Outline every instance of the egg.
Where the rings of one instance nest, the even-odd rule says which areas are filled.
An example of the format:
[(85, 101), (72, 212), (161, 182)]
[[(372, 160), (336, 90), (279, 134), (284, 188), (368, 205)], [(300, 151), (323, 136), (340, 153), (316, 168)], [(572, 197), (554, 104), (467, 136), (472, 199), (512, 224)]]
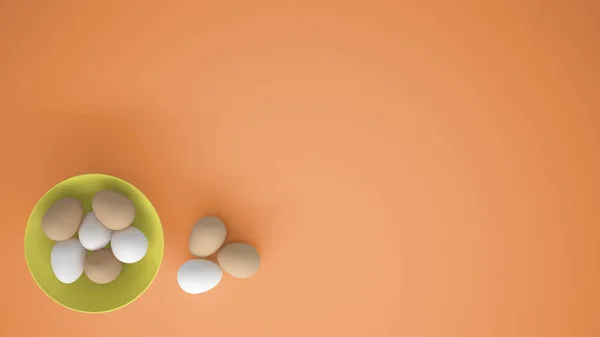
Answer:
[(122, 262), (116, 259), (111, 250), (112, 249), (105, 248), (89, 254), (85, 261), (84, 270), (87, 277), (93, 282), (99, 284), (105, 284), (114, 281), (120, 274), (122, 267)]
[(141, 231), (134, 227), (128, 227), (128, 228), (118, 231), (113, 232), (111, 240), (111, 248), (113, 253), (118, 260), (124, 263), (134, 263), (140, 261), (146, 254), (148, 247), (148, 241)]
[(258, 270), (260, 263), (260, 257), (256, 249), (250, 245), (242, 243), (229, 243), (222, 248), (217, 254), (217, 260), (222, 269), (227, 273), (237, 278), (247, 278), (253, 276)]
[(101, 249), (107, 246), (111, 239), (112, 231), (104, 226), (97, 218), (94, 212), (89, 212), (84, 218), (79, 228), (78, 234), (80, 242), (85, 248), (89, 250), (94, 251)]
[(64, 198), (54, 203), (46, 212), (43, 217), (41, 222), (42, 230), (46, 236), (55, 241), (64, 241), (72, 238), (79, 228), (83, 215), (83, 208), (81, 202), (74, 198)]
[(226, 229), (224, 223), (219, 218), (212, 216), (208, 216), (200, 219), (193, 227), (189, 240), (189, 248), (192, 254), (199, 257), (206, 257), (211, 255), (221, 247), (226, 238)]
[(222, 280), (222, 271), (220, 267), (212, 261), (200, 259), (195, 259), (185, 262), (179, 269), (177, 275), (177, 281), (182, 290), (190, 294), (199, 294), (207, 291), (215, 287)]
[(63, 283), (69, 284), (75, 282), (82, 274), (84, 270), (84, 263), (87, 252), (80, 242), (78, 238), (73, 238), (65, 241), (57, 242), (53, 247), (51, 251), (51, 267), (56, 277)]
[(95, 214), (99, 221), (106, 227), (112, 230), (121, 230), (126, 228), (131, 225), (135, 217), (135, 206), (128, 198), (117, 192), (109, 190), (104, 190), (95, 194), (92, 201), (92, 207)]

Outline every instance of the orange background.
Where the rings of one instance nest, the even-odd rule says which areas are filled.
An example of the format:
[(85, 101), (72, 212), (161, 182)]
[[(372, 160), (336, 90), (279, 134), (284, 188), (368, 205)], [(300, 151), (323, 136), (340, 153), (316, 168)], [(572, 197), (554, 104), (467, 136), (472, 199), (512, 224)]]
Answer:
[[(7, 336), (383, 336), (506, 337), (599, 336), (600, 322), (600, 6), (598, 1), (420, 1), (214, 1), (164, 2), (134, 1), (14, 1), (0, 1), (0, 229), (0, 335)], [(24, 225), (36, 201), (53, 185), (70, 176), (93, 172), (113, 174), (129, 181), (145, 192), (160, 213), (165, 233), (166, 254), (158, 278), (144, 296), (126, 308), (104, 315), (84, 315), (59, 307), (37, 288), (26, 267), (23, 251)], [(185, 295), (176, 284), (176, 269), (189, 258), (187, 239), (193, 222), (206, 213), (220, 213), (228, 222), (232, 240), (252, 241), (263, 255), (260, 273), (249, 281), (226, 277), (215, 290), (196, 296)]]

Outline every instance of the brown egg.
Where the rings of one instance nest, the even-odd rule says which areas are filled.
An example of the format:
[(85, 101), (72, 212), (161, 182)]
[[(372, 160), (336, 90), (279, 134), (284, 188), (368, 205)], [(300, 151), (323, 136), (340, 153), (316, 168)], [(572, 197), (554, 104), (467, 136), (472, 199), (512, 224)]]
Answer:
[(74, 198), (64, 198), (54, 203), (45, 213), (41, 221), (42, 229), (46, 236), (55, 241), (64, 241), (70, 239), (78, 230), (83, 218), (83, 208), (81, 202)]
[(84, 270), (87, 277), (93, 282), (99, 284), (105, 284), (114, 281), (120, 273), (122, 268), (122, 264), (113, 254), (110, 248), (106, 248), (93, 252), (87, 256), (85, 261)]
[(224, 224), (218, 217), (208, 216), (200, 219), (193, 227), (189, 240), (189, 248), (192, 254), (199, 257), (206, 257), (211, 255), (221, 247), (226, 238), (226, 229)]
[(256, 249), (250, 245), (242, 243), (228, 243), (217, 253), (217, 260), (222, 269), (227, 273), (238, 278), (248, 278), (254, 275), (258, 270), (260, 263), (260, 257)]
[(97, 193), (93, 198), (92, 203), (92, 207), (95, 214), (99, 221), (106, 227), (112, 230), (121, 230), (126, 228), (131, 225), (135, 217), (135, 207), (129, 199), (121, 194), (110, 190), (106, 190)]

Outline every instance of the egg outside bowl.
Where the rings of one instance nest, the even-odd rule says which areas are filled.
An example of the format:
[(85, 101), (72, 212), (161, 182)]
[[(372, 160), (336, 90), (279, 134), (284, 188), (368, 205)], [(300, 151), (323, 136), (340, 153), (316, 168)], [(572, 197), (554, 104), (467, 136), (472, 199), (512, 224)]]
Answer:
[[(29, 218), (25, 233), (25, 254), (27, 265), (34, 280), (46, 295), (64, 307), (83, 313), (103, 313), (113, 311), (132, 303), (148, 289), (156, 276), (163, 258), (164, 246), (164, 237), (159, 216), (149, 200), (134, 186), (123, 180), (112, 176), (100, 174), (87, 174), (69, 178), (50, 189), (36, 204)], [(136, 207), (136, 215), (132, 225), (142, 231), (148, 240), (148, 251), (142, 260), (133, 264), (124, 264), (121, 273), (115, 281), (102, 285), (91, 282), (84, 274), (73, 284), (62, 284), (53, 273), (50, 258), (52, 248), (55, 243), (42, 232), (41, 221), (46, 211), (58, 200), (67, 197), (76, 197), (82, 202), (85, 213), (92, 211), (92, 198), (96, 192), (107, 189), (117, 191), (130, 199)]]

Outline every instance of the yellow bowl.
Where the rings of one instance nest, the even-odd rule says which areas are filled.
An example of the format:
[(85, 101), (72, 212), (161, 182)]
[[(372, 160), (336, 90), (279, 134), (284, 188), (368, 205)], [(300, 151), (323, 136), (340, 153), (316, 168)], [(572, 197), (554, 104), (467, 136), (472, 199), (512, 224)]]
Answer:
[[(115, 177), (101, 174), (88, 174), (70, 178), (60, 183), (47, 192), (36, 205), (29, 218), (25, 233), (25, 254), (28, 267), (35, 281), (46, 295), (58, 303), (72, 310), (87, 313), (102, 313), (112, 311), (123, 307), (132, 302), (144, 293), (157, 275), (163, 257), (164, 245), (164, 238), (161, 224), (158, 214), (148, 199), (137, 188), (125, 181)], [(97, 192), (106, 189), (117, 191), (128, 197), (134, 204), (136, 208), (136, 216), (132, 225), (142, 231), (148, 240), (148, 252), (142, 260), (133, 264), (124, 264), (121, 273), (115, 281), (102, 285), (91, 282), (84, 274), (75, 282), (71, 284), (62, 284), (53, 273), (50, 261), (51, 250), (55, 242), (44, 235), (41, 226), (41, 219), (50, 206), (60, 199), (67, 197), (75, 197), (82, 201), (85, 213), (92, 211), (91, 202), (93, 195)]]

